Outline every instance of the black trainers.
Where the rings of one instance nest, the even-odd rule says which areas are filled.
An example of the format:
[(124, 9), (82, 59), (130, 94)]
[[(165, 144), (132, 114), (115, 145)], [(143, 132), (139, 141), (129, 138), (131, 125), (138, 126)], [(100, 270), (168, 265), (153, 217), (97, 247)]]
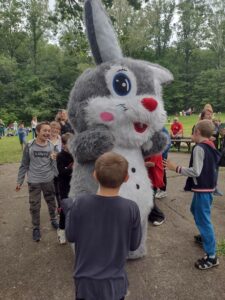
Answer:
[(158, 226), (164, 223), (165, 219), (165, 216), (163, 212), (155, 205), (152, 210), (148, 217), (148, 219), (154, 226)]
[(194, 238), (195, 242), (199, 245), (202, 246), (203, 244), (202, 238), (201, 235), (195, 235)]
[(195, 263), (195, 267), (201, 270), (205, 270), (219, 265), (219, 261), (217, 257), (213, 258), (210, 258), (207, 254), (206, 256), (201, 259), (200, 259)]
[(51, 224), (53, 228), (57, 230), (59, 226), (57, 220), (56, 221), (55, 219), (51, 221)]
[(41, 238), (40, 229), (38, 228), (34, 228), (33, 231), (33, 240), (37, 242), (39, 242)]

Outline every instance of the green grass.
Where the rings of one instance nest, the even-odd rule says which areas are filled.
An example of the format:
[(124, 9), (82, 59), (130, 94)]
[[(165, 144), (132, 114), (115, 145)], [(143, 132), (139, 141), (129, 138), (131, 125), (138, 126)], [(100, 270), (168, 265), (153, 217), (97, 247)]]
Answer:
[(225, 256), (225, 240), (221, 240), (223, 241), (218, 242), (217, 247), (217, 255), (220, 256)]
[[(9, 163), (19, 162), (21, 160), (22, 154), (21, 147), (20, 145), (18, 136), (14, 136), (16, 137), (5, 137), (1, 139), (0, 140), (0, 164)], [(183, 124), (184, 128), (184, 136), (190, 136), (193, 125), (198, 121), (198, 115), (194, 115), (190, 116), (179, 116), (179, 122), (180, 120)], [(218, 116), (220, 118), (222, 122), (225, 122), (225, 113), (224, 113)], [(168, 117), (169, 122), (170, 121), (171, 123), (174, 117), (173, 115)], [(29, 134), (28, 138), (27, 136), (27, 141), (31, 140), (31, 134)], [(169, 129), (171, 124), (167, 123), (166, 125), (167, 129)]]
[[(1, 139), (0, 140), (0, 164), (20, 162), (20, 161), (22, 157), (22, 152), (21, 147), (18, 136), (14, 136), (12, 137), (4, 137)], [(32, 138), (30, 133), (27, 138), (27, 141), (31, 140)]]

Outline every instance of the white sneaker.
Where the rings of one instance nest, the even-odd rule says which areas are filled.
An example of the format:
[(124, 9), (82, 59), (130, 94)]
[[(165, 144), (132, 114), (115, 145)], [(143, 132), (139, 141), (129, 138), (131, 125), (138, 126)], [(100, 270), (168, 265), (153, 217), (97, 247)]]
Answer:
[(155, 198), (159, 199), (163, 198), (167, 196), (167, 193), (164, 191), (161, 190), (157, 192), (155, 196)]
[(165, 217), (164, 219), (156, 221), (153, 222), (154, 227), (155, 226), (159, 226), (165, 222)]
[(58, 229), (57, 231), (57, 235), (58, 239), (60, 245), (66, 244), (65, 230)]

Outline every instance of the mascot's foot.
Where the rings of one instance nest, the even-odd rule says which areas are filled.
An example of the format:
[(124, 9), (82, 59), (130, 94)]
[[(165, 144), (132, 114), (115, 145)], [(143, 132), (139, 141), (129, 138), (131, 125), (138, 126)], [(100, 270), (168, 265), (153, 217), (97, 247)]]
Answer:
[(131, 260), (132, 258), (132, 260), (141, 258), (145, 256), (146, 256), (147, 253), (145, 249), (140, 247), (135, 251), (130, 251), (128, 255), (127, 259)]

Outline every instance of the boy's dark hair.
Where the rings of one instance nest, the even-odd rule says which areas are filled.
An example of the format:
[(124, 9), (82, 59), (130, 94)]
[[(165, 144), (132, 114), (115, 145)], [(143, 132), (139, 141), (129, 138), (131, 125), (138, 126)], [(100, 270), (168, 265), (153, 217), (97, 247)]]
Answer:
[(109, 188), (118, 188), (124, 181), (128, 173), (128, 161), (122, 156), (116, 153), (112, 152), (107, 152), (102, 155), (97, 159), (95, 163), (95, 167), (96, 177), (99, 182), (101, 186)]
[(45, 121), (38, 123), (36, 127), (36, 131), (39, 132), (40, 132), (42, 126), (47, 125), (51, 126), (50, 125), (50, 122), (46, 121)]
[(66, 133), (61, 136), (62, 144), (65, 145), (67, 144), (68, 140), (72, 138), (73, 136), (73, 134), (68, 132)]
[(199, 130), (200, 133), (202, 137), (209, 138), (213, 135), (214, 126), (212, 121), (210, 120), (203, 120), (199, 121), (196, 125), (194, 131)]

